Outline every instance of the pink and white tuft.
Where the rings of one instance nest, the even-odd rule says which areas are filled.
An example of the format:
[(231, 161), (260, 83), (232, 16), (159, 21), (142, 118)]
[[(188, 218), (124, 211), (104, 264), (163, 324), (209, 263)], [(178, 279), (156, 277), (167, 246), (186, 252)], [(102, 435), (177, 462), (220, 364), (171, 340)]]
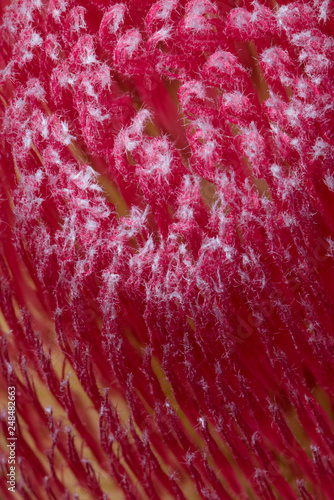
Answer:
[(331, 0), (259, 1), (240, 0), (126, 0), (122, 3), (100, 0), (0, 0), (0, 301), (0, 497), (21, 499), (182, 500), (333, 500), (334, 491), (334, 6)]

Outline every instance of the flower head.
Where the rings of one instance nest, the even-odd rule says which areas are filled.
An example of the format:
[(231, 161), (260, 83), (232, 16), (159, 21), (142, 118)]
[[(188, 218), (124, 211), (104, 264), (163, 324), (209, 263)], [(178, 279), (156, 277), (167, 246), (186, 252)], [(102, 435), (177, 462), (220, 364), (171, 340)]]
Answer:
[[(120, 3), (100, 1), (18, 0), (1, 7), (0, 46), (0, 250), (0, 369), (2, 409), (15, 394), (15, 410), (0, 413), (4, 439), (0, 441), (2, 497), (10, 498), (14, 490), (20, 498), (179, 499), (333, 499), (334, 424), (332, 419), (334, 358), (333, 276), (334, 108), (334, 14), (330, 1), (316, 0), (274, 3), (185, 0), (130, 0)], [(15, 447), (8, 452), (9, 432), (15, 432)]]

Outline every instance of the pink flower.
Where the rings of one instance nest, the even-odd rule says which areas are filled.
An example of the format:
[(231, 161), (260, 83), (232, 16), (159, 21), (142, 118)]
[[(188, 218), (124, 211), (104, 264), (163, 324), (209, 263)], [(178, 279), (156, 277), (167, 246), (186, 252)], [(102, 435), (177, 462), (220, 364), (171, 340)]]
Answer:
[(0, 234), (1, 421), (4, 437), (0, 443), (2, 498), (51, 499), (239, 499), (325, 500), (334, 498), (334, 320), (333, 315), (334, 197), (334, 10), (327, 0), (272, 3), (189, 0), (129, 1), (17, 0), (3, 7), (0, 31), (0, 190), (1, 217)]

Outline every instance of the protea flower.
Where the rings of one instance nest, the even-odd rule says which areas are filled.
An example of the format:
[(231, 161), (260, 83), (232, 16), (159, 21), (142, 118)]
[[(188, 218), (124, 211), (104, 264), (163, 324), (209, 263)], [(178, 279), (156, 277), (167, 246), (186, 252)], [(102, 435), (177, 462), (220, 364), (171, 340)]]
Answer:
[(330, 500), (334, 498), (334, 325), (333, 321), (334, 189), (334, 39), (333, 7), (330, 0), (270, 1), (148, 0), (137, 1), (13, 0), (2, 9), (0, 90), (1, 94), (1, 232), (1, 358), (1, 498), (36, 499), (226, 500), (231, 499)]

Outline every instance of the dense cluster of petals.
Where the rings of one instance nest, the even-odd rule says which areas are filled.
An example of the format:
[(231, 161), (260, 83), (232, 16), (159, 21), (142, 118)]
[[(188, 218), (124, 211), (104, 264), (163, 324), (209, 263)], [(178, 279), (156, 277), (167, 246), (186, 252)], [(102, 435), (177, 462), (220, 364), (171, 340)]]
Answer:
[[(17, 0), (3, 8), (0, 29), (0, 397), (4, 402), (8, 385), (17, 387), (17, 499), (198, 499), (331, 500), (334, 496), (334, 153), (334, 8), (329, 0), (264, 1), (202, 0), (110, 0)], [(0, 440), (0, 497), (12, 498), (5, 481), (8, 471), (6, 443)], [(6, 436), (6, 412), (0, 413), (0, 423)]]

